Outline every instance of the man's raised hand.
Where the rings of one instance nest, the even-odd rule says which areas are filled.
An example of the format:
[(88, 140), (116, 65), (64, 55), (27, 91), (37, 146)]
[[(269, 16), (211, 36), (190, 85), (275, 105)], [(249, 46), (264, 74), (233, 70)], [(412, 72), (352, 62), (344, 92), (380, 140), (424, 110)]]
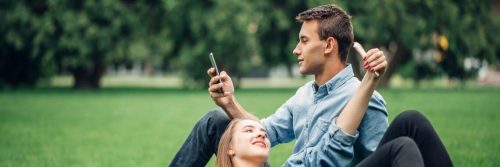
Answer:
[[(221, 82), (219, 84), (219, 77), (216, 73), (214, 68), (208, 68), (207, 73), (211, 78), (209, 82), (209, 86), (208, 91), (211, 97), (217, 105), (223, 108), (225, 108), (225, 107), (233, 102), (234, 87), (231, 79), (224, 70), (219, 74), (220, 76), (220, 80)], [(220, 88), (223, 88), (224, 92), (223, 94), (219, 92)]]

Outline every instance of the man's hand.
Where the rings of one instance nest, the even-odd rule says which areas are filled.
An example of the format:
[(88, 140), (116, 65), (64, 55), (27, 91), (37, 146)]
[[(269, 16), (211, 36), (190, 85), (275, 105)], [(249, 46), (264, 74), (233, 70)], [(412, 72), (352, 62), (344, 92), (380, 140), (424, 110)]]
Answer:
[[(215, 103), (219, 106), (223, 108), (226, 108), (234, 103), (234, 87), (231, 79), (224, 70), (220, 73), (220, 77), (221, 83), (217, 83), (219, 82), (219, 77), (216, 73), (214, 68), (210, 68), (207, 70), (207, 74), (212, 78), (209, 82), (209, 86), (208, 91), (209, 92), (211, 97)], [(218, 89), (223, 88), (224, 92), (225, 93), (220, 93)]]
[(381, 76), (385, 73), (388, 63), (387, 64), (386, 58), (383, 52), (377, 48), (375, 48), (368, 51), (363, 59), (364, 64), (363, 65), (364, 68), (368, 71), (374, 72), (378, 72), (380, 75)]

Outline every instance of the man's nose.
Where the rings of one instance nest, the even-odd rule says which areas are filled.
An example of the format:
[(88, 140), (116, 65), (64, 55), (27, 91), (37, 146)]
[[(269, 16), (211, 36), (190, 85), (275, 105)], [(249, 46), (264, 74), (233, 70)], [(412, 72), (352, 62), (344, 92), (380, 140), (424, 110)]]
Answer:
[(293, 53), (294, 55), (299, 56), (301, 53), (300, 48), (299, 50), (299, 45), (297, 44), (298, 45), (294, 48)]

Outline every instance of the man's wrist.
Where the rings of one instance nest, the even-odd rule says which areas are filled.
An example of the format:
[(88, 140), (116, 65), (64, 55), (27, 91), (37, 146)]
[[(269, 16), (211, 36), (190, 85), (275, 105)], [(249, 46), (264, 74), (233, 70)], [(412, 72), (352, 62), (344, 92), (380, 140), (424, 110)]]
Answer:
[(246, 119), (244, 118), (252, 119), (259, 119), (253, 115), (249, 113), (241, 106), (237, 100), (233, 97), (232, 99), (226, 106), (222, 107), (231, 119), (236, 118)]
[(233, 98), (229, 98), (232, 100), (229, 100), (229, 102), (220, 107), (222, 108), (226, 111), (228, 112), (232, 112), (238, 109), (238, 104), (235, 98), (236, 97), (231, 97)]

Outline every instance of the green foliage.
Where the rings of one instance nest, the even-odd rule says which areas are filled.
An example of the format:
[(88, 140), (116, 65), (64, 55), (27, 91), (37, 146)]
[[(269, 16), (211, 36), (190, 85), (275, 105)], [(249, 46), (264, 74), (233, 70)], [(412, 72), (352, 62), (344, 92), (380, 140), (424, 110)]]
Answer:
[[(3, 57), (29, 57), (36, 65), (30, 73), (35, 73), (44, 69), (55, 69), (47, 67), (57, 67), (57, 71), (66, 71), (74, 74), (76, 87), (82, 86), (99, 87), (99, 80), (103, 73), (106, 65), (110, 63), (118, 63), (130, 60), (142, 60), (152, 56), (162, 55), (171, 50), (171, 42), (158, 42), (160, 38), (164, 38), (168, 29), (164, 28), (166, 22), (158, 18), (165, 15), (166, 11), (162, 7), (161, 1), (127, 1), (101, 0), (97, 1), (89, 0), (67, 1), (58, 0), (36, 1), (26, 0), (22, 1), (7, 1), (1, 16), (3, 21), (1, 31), (3, 38), (2, 50), (6, 50)], [(34, 79), (38, 79), (38, 74)]]
[[(53, 0), (9, 0), (0, 2), (0, 71), (0, 85), (34, 84), (41, 77), (64, 72), (73, 74), (75, 78), (75, 87), (99, 87), (99, 82), (106, 66), (139, 62), (157, 67), (166, 66), (181, 71), (187, 87), (205, 85), (208, 80), (205, 71), (210, 65), (207, 54), (213, 52), (221, 69), (229, 72), (237, 84), (241, 76), (247, 73), (253, 68), (268, 69), (277, 65), (286, 65), (290, 72), (296, 60), (292, 53), (297, 41), (300, 24), (293, 19), (299, 12), (322, 4), (335, 3), (344, 8), (352, 16), (356, 40), (364, 44), (366, 48), (382, 47), (387, 49), (391, 64), (386, 75), (387, 80), (402, 67), (408, 69), (417, 66), (423, 70), (407, 73), (412, 78), (421, 78), (418, 73), (426, 73), (431, 70), (433, 75), (424, 74), (428, 77), (441, 74), (440, 70), (452, 78), (465, 79), (473, 76), (479, 65), (468, 70), (463, 64), (468, 57), (494, 64), (499, 57), (500, 35), (500, 24), (499, 17), (493, 17), (491, 9), (492, 1), (437, 1), (427, 0), (419, 1), (411, 0), (337, 1), (315, 0), (309, 1), (289, 0), (250, 1), (228, 0), (187, 0), (183, 1), (169, 0), (79, 0), (72, 1)], [(435, 50), (440, 54), (431, 62), (415, 61), (414, 50), (426, 51)], [(446, 46), (439, 42), (441, 38), (446, 39)]]
[(272, 0), (274, 1), (269, 1), (260, 8), (260, 18), (257, 34), (259, 41), (263, 65), (267, 67), (272, 67), (278, 65), (286, 65), (290, 71), (292, 65), (296, 64), (296, 57), (291, 53), (297, 44), (300, 25), (295, 19), (297, 14), (307, 9), (305, 1), (289, 1), (285, 2), (280, 0)]
[(256, 39), (254, 34), (260, 14), (251, 1), (227, 0), (202, 1), (194, 0), (186, 0), (188, 1), (177, 2), (172, 9), (172, 14), (169, 20), (172, 24), (172, 38), (176, 40), (173, 54), (178, 56), (175, 66), (183, 71), (186, 86), (195, 86), (206, 85), (209, 79), (206, 74), (206, 70), (210, 67), (210, 62), (208, 58), (209, 53), (212, 51), (220, 69), (228, 71), (233, 76), (233, 80), (237, 83), (237, 78), (249, 70), (252, 66), (250, 61), (251, 57), (258, 55)]
[(400, 74), (404, 77), (408, 78), (412, 78), (416, 83), (418, 87), (419, 81), (426, 79), (430, 79), (438, 75), (443, 73), (439, 67), (435, 64), (428, 62), (426, 63), (414, 61), (410, 61), (404, 66), (399, 70), (399, 74)]
[[(498, 39), (495, 39), (487, 33), (498, 33), (491, 30), (500, 28), (498, 25), (493, 24), (493, 16), (491, 13), (491, 1), (434, 1), (430, 0), (416, 1), (379, 0), (377, 1), (348, 1), (345, 3), (348, 10), (353, 17), (356, 40), (361, 41), (371, 46), (382, 47), (388, 48), (392, 56), (389, 68), (388, 78), (398, 68), (410, 62), (421, 67), (428, 65), (416, 63), (412, 55), (412, 50), (424, 50), (433, 49), (438, 50), (443, 57), (437, 57), (432, 66), (428, 66), (427, 71), (432, 71), (435, 65), (439, 65), (441, 68), (449, 77), (463, 79), (470, 77), (468, 74), (476, 72), (478, 68), (472, 69), (467, 72), (463, 65), (466, 58), (475, 58), (482, 62), (484, 60), (494, 64), (498, 55)], [(439, 43), (437, 36), (442, 36), (447, 39), (448, 45), (444, 49)], [(412, 76), (412, 78), (420, 78), (417, 76)]]
[(39, 44), (41, 38), (38, 27), (43, 28), (51, 28), (46, 24), (46, 20), (38, 18), (36, 11), (37, 11), (36, 5), (32, 8), (22, 5), (20, 1), (2, 1), (0, 4), (0, 66), (0, 87), (9, 86), (16, 87), (22, 85), (31, 85), (35, 84), (39, 77), (49, 75), (53, 69), (50, 57), (44, 56), (48, 53), (42, 52), (35, 52), (32, 50), (37, 50), (37, 44)]

